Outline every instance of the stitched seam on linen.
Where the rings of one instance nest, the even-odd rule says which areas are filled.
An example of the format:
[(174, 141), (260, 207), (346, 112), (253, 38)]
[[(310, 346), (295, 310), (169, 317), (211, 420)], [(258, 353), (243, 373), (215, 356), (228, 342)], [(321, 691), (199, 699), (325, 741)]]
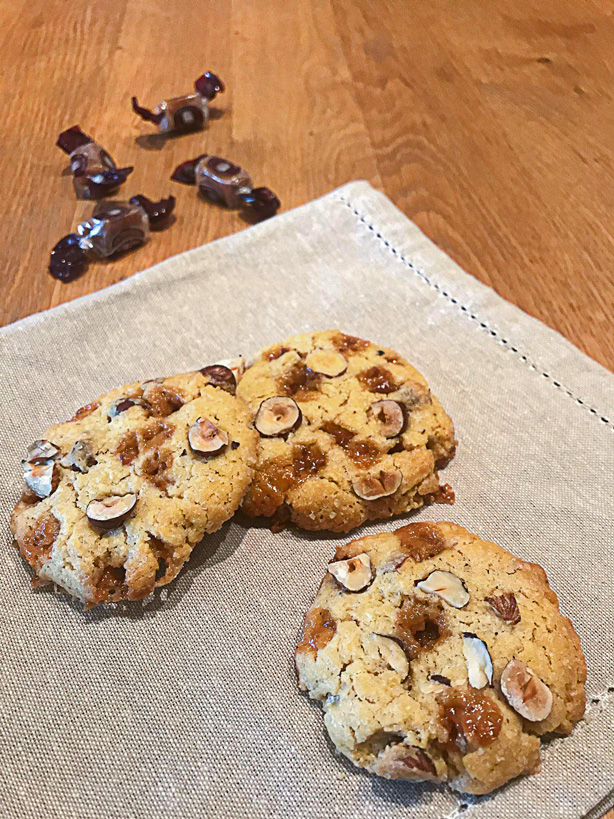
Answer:
[[(614, 430), (614, 425), (611, 420), (601, 414), (548, 373), (536, 365), (507, 339), (463, 305), (436, 282), (431, 279), (404, 256), (343, 196), (333, 197), (349, 208), (361, 223), (370, 230), (377, 239), (381, 241), (390, 252), (427, 284), (459, 309), (472, 321), (476, 323), (492, 337), (511, 351), (534, 371), (539, 373), (554, 386), (587, 410), (603, 424)], [(586, 709), (582, 723), (576, 727), (575, 732), (580, 731), (589, 721), (589, 716), (596, 710), (603, 710), (609, 706), (614, 694), (614, 684), (610, 684), (599, 694), (592, 698)], [(468, 795), (460, 799), (455, 808), (442, 819), (458, 819), (469, 816), (477, 803), (477, 797)], [(548, 756), (551, 752), (566, 737), (560, 737), (542, 751), (543, 757)]]
[(430, 278), (399, 251), (357, 210), (349, 200), (342, 196), (333, 196), (349, 208), (361, 223), (373, 233), (374, 237), (381, 241), (390, 252), (422, 280), (460, 310), (467, 318), (477, 324), (500, 344), (508, 349), (532, 370), (538, 373), (557, 389), (561, 391), (590, 413), (610, 429), (614, 431), (614, 422), (609, 418), (603, 415), (586, 401), (578, 396), (553, 376), (535, 364), (506, 338), (479, 317), (457, 299), (448, 293), (446, 289)]

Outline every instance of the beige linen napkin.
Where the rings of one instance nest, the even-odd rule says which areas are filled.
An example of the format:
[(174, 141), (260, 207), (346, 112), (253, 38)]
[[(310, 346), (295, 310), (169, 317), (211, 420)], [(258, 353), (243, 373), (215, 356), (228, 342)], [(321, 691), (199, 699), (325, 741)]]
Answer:
[[(614, 440), (614, 378), (560, 337), (460, 270), (386, 199), (363, 182), (355, 182), (305, 206), (235, 235), (166, 261), (114, 287), (21, 321), (1, 331), (0, 506), (4, 541), (0, 569), (1, 692), (0, 761), (0, 815), (12, 819), (118, 819), (160, 817), (402, 817), (500, 819), (583, 816), (599, 803), (605, 812), (614, 775), (612, 716), (613, 665), (612, 548)], [(298, 331), (336, 327), (398, 349), (423, 372), (456, 423), (460, 449), (444, 476), (456, 489), (457, 505), (423, 509), (413, 519), (451, 519), (545, 567), (563, 608), (579, 630), (589, 667), (587, 717), (568, 739), (551, 741), (544, 751), (543, 773), (511, 784), (490, 797), (462, 798), (443, 787), (378, 780), (337, 759), (324, 734), (320, 708), (296, 691), (292, 654), (300, 624), (339, 537), (247, 528), (236, 520), (202, 542), (181, 577), (151, 603), (86, 612), (63, 596), (29, 590), (27, 573), (9, 539), (8, 518), (20, 485), (20, 457), (45, 426), (117, 384), (199, 367), (223, 357), (250, 352)], [(398, 524), (388, 521), (365, 527), (364, 532), (388, 531)]]

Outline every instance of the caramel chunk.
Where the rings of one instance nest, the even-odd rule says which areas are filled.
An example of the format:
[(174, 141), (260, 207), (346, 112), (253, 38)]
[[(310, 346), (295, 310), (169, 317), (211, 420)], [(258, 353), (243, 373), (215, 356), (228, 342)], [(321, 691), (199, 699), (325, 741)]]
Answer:
[(280, 395), (295, 396), (297, 400), (308, 400), (313, 397), (313, 393), (317, 390), (318, 385), (321, 379), (321, 375), (312, 371), (306, 366), (304, 362), (300, 361), (295, 364), (283, 373), (277, 379), (277, 383)]
[(295, 478), (292, 464), (270, 461), (263, 464), (261, 469), (256, 472), (244, 506), (249, 515), (271, 517), (283, 503), (286, 493), (294, 486)]
[(311, 475), (315, 475), (326, 464), (326, 457), (319, 447), (315, 444), (293, 446), (293, 469), (296, 483), (304, 480)]
[(349, 458), (355, 463), (360, 466), (370, 466), (376, 463), (380, 458), (381, 452), (377, 445), (371, 441), (351, 440), (346, 449)]
[(341, 353), (347, 355), (360, 352), (366, 349), (370, 346), (370, 342), (361, 338), (348, 335), (339, 332), (333, 337), (332, 342), (336, 349)]
[(444, 484), (435, 492), (431, 494), (430, 499), (433, 503), (452, 505), (455, 503), (455, 492), (450, 484)]
[(150, 406), (152, 415), (165, 417), (178, 410), (184, 403), (183, 397), (176, 391), (168, 387), (155, 383), (148, 385), (143, 394)]
[(141, 471), (148, 481), (162, 491), (166, 491), (169, 485), (175, 482), (169, 472), (173, 462), (173, 455), (170, 451), (164, 450), (155, 450), (142, 460)]
[(147, 450), (154, 450), (162, 445), (162, 443), (170, 437), (174, 430), (174, 426), (162, 421), (156, 421), (148, 426), (136, 431), (132, 430), (124, 434), (119, 440), (116, 446), (115, 453), (119, 456), (120, 462), (124, 465), (128, 465), (134, 462), (138, 455)]
[(445, 639), (448, 635), (445, 615), (442, 605), (439, 601), (425, 601), (412, 598), (406, 598), (398, 612), (396, 620), (396, 634), (403, 644), (410, 659), (414, 659), (421, 651), (430, 649), (440, 640)]
[[(292, 461), (288, 463), (270, 461), (264, 464), (262, 470), (258, 470), (254, 478), (248, 497), (243, 504), (249, 515), (273, 516), (278, 508), (283, 504), (287, 493), (293, 488), (311, 476), (316, 475), (326, 462), (326, 457), (316, 443), (295, 445), (292, 451)], [(284, 514), (282, 523), (286, 522), (288, 515)]]
[(139, 431), (139, 437), (140, 449), (153, 449), (158, 447), (174, 433), (174, 426), (166, 422), (161, 421), (157, 421)]
[(351, 441), (354, 437), (355, 433), (340, 425), (333, 421), (326, 421), (320, 426), (321, 430), (332, 436), (338, 446), (346, 449)]
[(501, 730), (503, 719), (500, 709), (493, 699), (481, 691), (464, 688), (450, 688), (439, 693), (436, 698), (441, 707), (440, 721), (447, 734), (449, 746), (456, 747), (464, 753), (489, 745), (496, 739)]
[(372, 366), (357, 375), (357, 379), (372, 392), (387, 394), (396, 391), (399, 387), (390, 371), (384, 368), (376, 366)]
[(330, 641), (334, 635), (336, 630), (336, 624), (329, 610), (318, 607), (308, 612), (305, 617), (303, 635), (301, 640), (297, 647), (297, 652), (309, 653), (315, 658), (318, 651), (326, 646)]
[(100, 602), (109, 601), (120, 596), (124, 585), (126, 572), (123, 566), (118, 567), (106, 566), (101, 572), (95, 586), (95, 590), (92, 596), (90, 607)]
[(398, 529), (394, 533), (400, 541), (400, 550), (416, 562), (421, 562), (435, 556), (443, 551), (446, 547), (445, 541), (437, 531), (436, 527), (432, 524), (427, 522), (420, 522), (407, 525)]
[(50, 513), (45, 513), (25, 535), (21, 544), (20, 552), (22, 557), (36, 570), (49, 558), (54, 543), (60, 531), (60, 523), (56, 517)]
[(370, 466), (377, 462), (381, 455), (381, 451), (373, 441), (356, 440), (355, 433), (340, 425), (332, 421), (326, 421), (320, 426), (321, 430), (332, 436), (338, 446), (342, 448), (353, 462), (360, 466)]

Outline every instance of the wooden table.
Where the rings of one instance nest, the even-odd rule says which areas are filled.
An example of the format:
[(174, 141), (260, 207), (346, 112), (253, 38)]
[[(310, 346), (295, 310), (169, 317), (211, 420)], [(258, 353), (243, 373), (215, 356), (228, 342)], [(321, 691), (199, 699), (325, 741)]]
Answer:
[[(614, 247), (614, 20), (609, 0), (521, 0), (511, 5), (503, 0), (258, 0), (165, 2), (158, 0), (7, 0), (0, 10), (3, 63), (1, 182), (4, 217), (0, 221), (0, 244), (4, 260), (1, 324), (108, 285), (164, 258), (245, 227), (238, 215), (200, 202), (194, 190), (168, 181), (175, 164), (206, 151), (229, 157), (248, 168), (256, 181), (277, 191), (285, 208), (295, 207), (351, 179), (365, 178), (382, 190), (439, 245), (462, 266), (528, 312), (556, 328), (595, 359), (614, 369), (614, 277), (611, 258)], [(146, 247), (111, 263), (93, 264), (81, 279), (65, 286), (46, 274), (49, 248), (92, 211), (92, 204), (75, 199), (65, 157), (54, 145), (59, 131), (75, 123), (101, 141), (121, 164), (134, 164), (136, 170), (122, 192), (159, 198), (172, 191), (177, 197), (177, 222), (168, 232), (155, 235)], [(190, 90), (194, 78), (210, 67), (227, 82), (227, 91), (215, 101), (216, 115), (208, 131), (166, 141), (155, 136), (154, 127), (139, 120), (129, 108), (132, 93), (152, 108), (161, 98)]]
[[(204, 152), (225, 155), (248, 168), (256, 183), (271, 186), (289, 209), (356, 178), (366, 178), (383, 191), (455, 260), (498, 292), (558, 330), (602, 364), (614, 368), (614, 277), (611, 257), (614, 249), (614, 20), (609, 0), (419, 0), (237, 0), (233, 2), (140, 0), (7, 0), (0, 9), (4, 64), (3, 85), (0, 246), (4, 258), (0, 322), (6, 323), (113, 283), (164, 258), (246, 227), (236, 214), (199, 202), (195, 191), (168, 181), (175, 164)], [(146, 247), (109, 264), (93, 264), (83, 278), (64, 286), (46, 273), (49, 248), (92, 211), (92, 205), (75, 199), (65, 157), (54, 145), (59, 131), (76, 123), (98, 139), (122, 165), (134, 164), (136, 170), (122, 191), (158, 198), (173, 192), (177, 197), (177, 222), (168, 232), (155, 235)], [(227, 83), (227, 92), (215, 101), (216, 116), (208, 131), (165, 141), (130, 111), (131, 94), (152, 108), (159, 99), (188, 91), (204, 69), (214, 69)]]

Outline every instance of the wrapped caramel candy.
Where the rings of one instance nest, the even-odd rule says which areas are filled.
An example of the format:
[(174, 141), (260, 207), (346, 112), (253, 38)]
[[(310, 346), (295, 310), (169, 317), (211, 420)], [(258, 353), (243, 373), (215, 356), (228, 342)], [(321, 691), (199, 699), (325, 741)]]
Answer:
[(201, 129), (207, 124), (209, 116), (209, 104), (217, 94), (226, 90), (223, 82), (214, 73), (206, 72), (194, 82), (195, 92), (181, 96), (161, 101), (153, 111), (139, 105), (136, 97), (132, 97), (132, 105), (134, 112), (146, 121), (150, 121), (157, 125), (160, 132), (187, 132)]
[(158, 230), (165, 227), (175, 205), (175, 197), (171, 196), (158, 202), (153, 202), (143, 195), (136, 195), (128, 201), (107, 201), (98, 203), (91, 217), (78, 225), (76, 232), (63, 237), (54, 247), (51, 252), (49, 271), (52, 276), (64, 282), (72, 281), (84, 272), (90, 256), (105, 258), (131, 249), (146, 242), (149, 238), (150, 230)]
[(78, 198), (85, 199), (97, 199), (113, 192), (122, 184), (133, 170), (133, 166), (118, 168), (115, 162), (105, 149), (83, 132), (79, 126), (75, 125), (60, 134), (56, 144), (62, 150), (69, 155), (75, 190)]
[(216, 203), (235, 209), (250, 209), (258, 218), (265, 219), (274, 215), (280, 207), (280, 201), (272, 191), (265, 187), (254, 188), (250, 175), (243, 168), (221, 157), (204, 154), (194, 159), (181, 163), (172, 174), (171, 179), (184, 184), (196, 185), (201, 195)]

